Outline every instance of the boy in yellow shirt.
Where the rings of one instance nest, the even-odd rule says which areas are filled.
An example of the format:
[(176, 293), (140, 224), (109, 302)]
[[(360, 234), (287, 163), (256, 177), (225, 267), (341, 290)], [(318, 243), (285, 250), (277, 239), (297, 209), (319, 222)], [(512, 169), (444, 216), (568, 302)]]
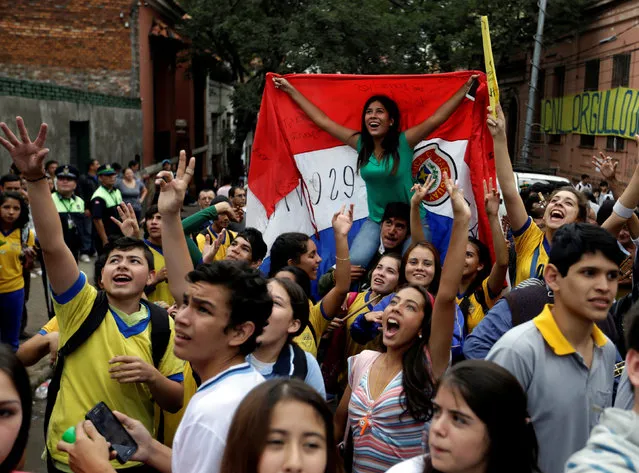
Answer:
[[(174, 412), (181, 408), (183, 391), (181, 383), (184, 363), (173, 354), (173, 322), (168, 320), (171, 331), (167, 348), (157, 367), (154, 367), (151, 346), (151, 307), (141, 300), (144, 288), (153, 276), (153, 257), (142, 241), (126, 238), (116, 241), (109, 251), (100, 279), (105, 292), (100, 292), (88, 284), (86, 276), (80, 272), (73, 256), (64, 241), (60, 219), (50, 217), (57, 214), (49, 189), (42, 163), (49, 150), (44, 148), (47, 127), (44, 123), (36, 140), (31, 142), (22, 119), (17, 117), (21, 140), (16, 137), (4, 123), (0, 123), (6, 139), (0, 137), (0, 142), (9, 152), (15, 164), (27, 181), (35, 228), (40, 238), (41, 246), (51, 285), (60, 332), (59, 345), (63, 348), (93, 312), (94, 303), (107, 300), (108, 308), (103, 319), (87, 340), (66, 358), (61, 374), (57, 396), (48, 401), (53, 404), (46, 437), (49, 472), (70, 471), (68, 455), (58, 450), (57, 445), (66, 429), (84, 419), (86, 413), (102, 400), (111, 408), (136, 417), (149, 429), (153, 430), (153, 406), (155, 401), (164, 409)], [(123, 468), (132, 473), (139, 467), (139, 463), (131, 462)], [(113, 463), (114, 468), (122, 468), (118, 463)]]

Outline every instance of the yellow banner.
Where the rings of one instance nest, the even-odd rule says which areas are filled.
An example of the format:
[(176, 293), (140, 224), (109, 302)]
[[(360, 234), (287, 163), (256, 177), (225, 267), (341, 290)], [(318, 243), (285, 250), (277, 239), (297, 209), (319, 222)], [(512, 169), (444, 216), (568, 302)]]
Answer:
[(488, 89), (490, 104), (493, 110), (493, 114), (496, 118), (496, 106), (499, 102), (499, 90), (497, 81), (495, 64), (494, 63), (490, 35), (487, 16), (481, 16), (481, 25), (483, 46)]
[(602, 91), (588, 91), (574, 95), (555, 98), (546, 98), (542, 100), (541, 123), (543, 128), (547, 134), (566, 134), (570, 133), (592, 135), (618, 136), (632, 139), (639, 131), (639, 90), (620, 87), (614, 89)]

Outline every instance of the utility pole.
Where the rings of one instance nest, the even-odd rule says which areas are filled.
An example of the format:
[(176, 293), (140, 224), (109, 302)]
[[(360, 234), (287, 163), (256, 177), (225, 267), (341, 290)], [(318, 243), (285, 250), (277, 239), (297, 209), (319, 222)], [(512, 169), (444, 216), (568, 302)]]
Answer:
[(535, 103), (540, 64), (544, 25), (547, 0), (539, 0), (539, 10), (537, 28), (536, 34), (534, 38), (535, 43), (534, 47), (532, 63), (525, 125), (525, 131), (523, 143), (519, 159), (517, 160), (516, 167), (531, 169), (530, 156), (530, 149), (532, 134), (532, 129), (534, 117)]

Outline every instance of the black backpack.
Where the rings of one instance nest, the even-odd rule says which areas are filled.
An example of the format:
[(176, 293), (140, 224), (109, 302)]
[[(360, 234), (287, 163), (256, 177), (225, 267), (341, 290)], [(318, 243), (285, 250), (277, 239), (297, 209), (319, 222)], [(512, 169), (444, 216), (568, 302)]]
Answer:
[[(99, 291), (89, 314), (78, 329), (58, 351), (57, 360), (53, 376), (48, 387), (47, 405), (45, 410), (44, 427), (45, 439), (48, 432), (49, 423), (53, 408), (57, 399), (65, 359), (87, 341), (104, 320), (109, 309), (107, 294), (103, 291)], [(142, 302), (148, 307), (150, 312), (152, 357), (154, 365), (157, 368), (167, 349), (170, 337), (170, 328), (167, 311), (155, 304)]]

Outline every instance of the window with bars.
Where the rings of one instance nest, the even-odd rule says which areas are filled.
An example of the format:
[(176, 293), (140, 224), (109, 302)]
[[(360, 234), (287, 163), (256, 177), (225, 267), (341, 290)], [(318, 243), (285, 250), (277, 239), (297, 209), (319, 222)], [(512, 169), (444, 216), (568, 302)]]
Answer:
[(613, 136), (608, 136), (607, 139), (606, 145), (606, 149), (612, 151), (624, 151), (625, 149), (625, 139), (621, 137)]
[[(565, 66), (559, 66), (554, 68), (553, 78), (552, 93), (552, 97), (556, 98), (560, 97), (564, 95), (565, 81), (565, 76), (566, 70)], [(549, 136), (548, 143), (550, 144), (557, 145), (561, 144), (561, 134), (551, 134)]]
[(580, 145), (581, 147), (594, 148), (595, 144), (595, 140), (596, 136), (594, 135), (580, 135)]
[(612, 87), (612, 88), (621, 87), (628, 87), (629, 83), (630, 71), (631, 53), (624, 53), (624, 54), (613, 55)]

